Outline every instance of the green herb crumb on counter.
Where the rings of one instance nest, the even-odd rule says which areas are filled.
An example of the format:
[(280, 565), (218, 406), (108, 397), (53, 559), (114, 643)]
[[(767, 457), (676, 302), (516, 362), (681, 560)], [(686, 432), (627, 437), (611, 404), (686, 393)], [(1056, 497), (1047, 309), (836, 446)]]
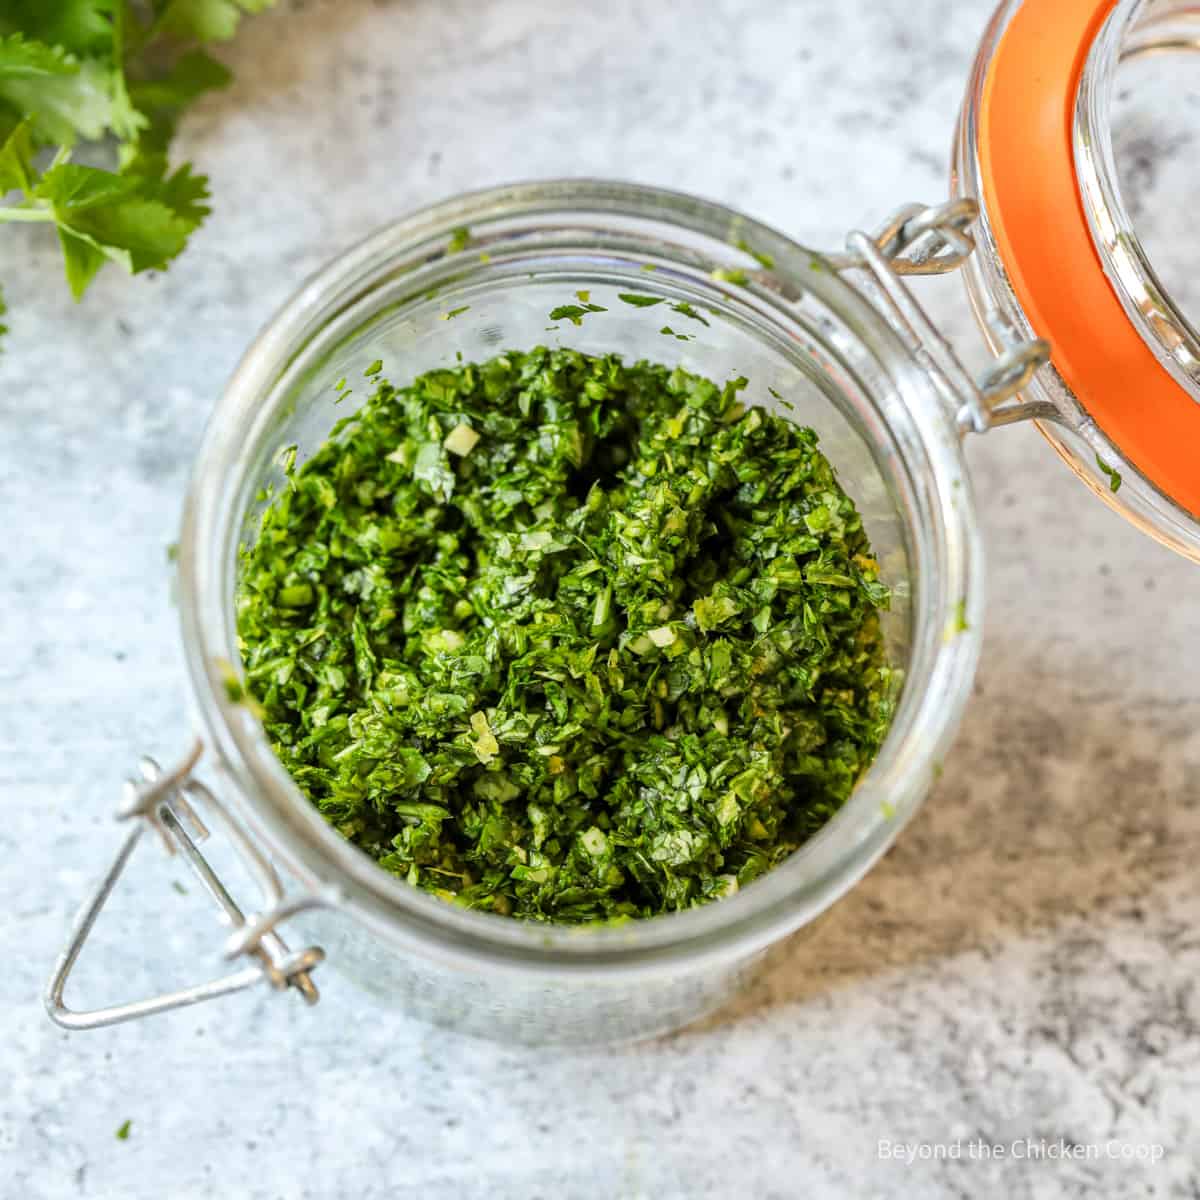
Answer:
[(837, 812), (883, 741), (897, 678), (886, 664), (878, 613), (889, 601), (858, 514), (809, 430), (741, 402), (744, 378), (719, 385), (679, 368), (540, 348), (428, 373), (400, 388), (375, 375), (372, 395), (290, 479), (264, 511), (258, 536), (241, 561), (237, 613), (248, 686), (275, 750), (300, 787), (338, 831), (409, 883), (472, 908), (530, 919), (568, 923), (650, 916), (729, 895), (788, 856)]
[(117, 1140), (125, 1141), (129, 1139), (131, 1130), (132, 1123), (131, 1119), (127, 1119), (117, 1128), (115, 1136)]

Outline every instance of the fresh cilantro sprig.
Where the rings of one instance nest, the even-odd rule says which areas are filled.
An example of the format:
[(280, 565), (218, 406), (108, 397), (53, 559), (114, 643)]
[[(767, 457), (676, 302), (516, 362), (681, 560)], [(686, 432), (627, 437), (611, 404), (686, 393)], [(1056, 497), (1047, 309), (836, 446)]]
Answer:
[[(104, 263), (116, 262), (131, 273), (163, 268), (182, 251), (191, 235), (210, 213), (208, 181), (187, 164), (171, 169), (167, 154), (181, 114), (197, 97), (229, 83), (229, 71), (200, 47), (233, 36), (243, 15), (266, 10), (275, 0), (0, 0), (0, 198), (0, 221), (12, 224), (45, 223), (56, 227), (70, 290), (78, 300)], [(78, 145), (96, 141), (110, 158), (110, 167), (73, 161)], [(7, 311), (0, 297), (0, 318)]]

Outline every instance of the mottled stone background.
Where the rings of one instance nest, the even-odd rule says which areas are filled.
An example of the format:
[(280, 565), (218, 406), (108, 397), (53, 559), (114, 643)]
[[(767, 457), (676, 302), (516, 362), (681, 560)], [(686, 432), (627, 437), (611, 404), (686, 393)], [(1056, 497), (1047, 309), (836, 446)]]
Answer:
[[(1032, 430), (1004, 430), (970, 446), (989, 547), (990, 614), (975, 699), (938, 789), (897, 847), (806, 941), (788, 948), (758, 988), (701, 1027), (640, 1048), (577, 1057), (532, 1055), (434, 1033), (375, 1005), (327, 970), (318, 1010), (255, 994), (111, 1031), (67, 1036), (45, 1020), (37, 997), (73, 907), (113, 849), (116, 784), (143, 749), (170, 758), (186, 740), (185, 698), (164, 547), (174, 539), (188, 467), (215, 396), (254, 330), (308, 271), (388, 217), (462, 189), (520, 177), (584, 173), (672, 185), (734, 204), (821, 246), (906, 199), (943, 196), (952, 120), (989, 0), (693, 0), (399, 0), (292, 3), (251, 23), (226, 53), (238, 82), (188, 120), (181, 148), (212, 174), (217, 212), (183, 260), (162, 278), (132, 280), (106, 272), (81, 307), (68, 302), (51, 237), (26, 229), (4, 232), (3, 282), (14, 311), (2, 380), (0, 607), (0, 796), (0, 1196), (9, 1199), (236, 1200), (460, 1196), (535, 1199), (756, 1197), (1200, 1197), (1200, 882), (1199, 575), (1096, 503)], [(200, 896), (173, 892), (166, 868), (145, 851), (136, 886), (117, 896), (79, 977), (80, 1000), (118, 999), (180, 981), (214, 958), (218, 934)], [(1055, 1162), (898, 1164), (877, 1158), (878, 1139), (1026, 1138), (1163, 1143), (1166, 1158), (1155, 1166)], [(924, 290), (943, 325), (976, 356), (979, 346), (957, 281)]]

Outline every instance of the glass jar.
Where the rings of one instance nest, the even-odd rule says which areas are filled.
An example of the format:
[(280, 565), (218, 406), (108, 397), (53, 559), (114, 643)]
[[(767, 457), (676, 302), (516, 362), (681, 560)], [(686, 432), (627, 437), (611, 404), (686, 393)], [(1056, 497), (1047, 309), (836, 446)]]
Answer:
[[(727, 208), (684, 196), (621, 184), (566, 181), (509, 187), (458, 198), (400, 221), (348, 252), (306, 283), (251, 346), (214, 413), (197, 460), (179, 544), (179, 596), (186, 656), (203, 739), (220, 771), (221, 787), (265, 850), (314, 902), (302, 921), (335, 961), (364, 983), (427, 1017), (475, 1032), (538, 1042), (641, 1036), (675, 1026), (723, 1000), (758, 953), (823, 910), (865, 873), (916, 810), (959, 721), (975, 671), (982, 606), (980, 544), (954, 409), (881, 315), (826, 260)], [(263, 489), (280, 481), (279, 448), (295, 443), (303, 460), (356, 399), (335, 407), (334, 381), (358, 379), (375, 358), (408, 377), (462, 355), (468, 360), (548, 340), (588, 351), (649, 358), (725, 378), (733, 370), (750, 378), (746, 402), (776, 407), (771, 388), (795, 406), (794, 418), (820, 430), (823, 447), (859, 508), (895, 599), (884, 630), (890, 654), (906, 676), (891, 732), (870, 770), (837, 818), (785, 863), (729, 900), (683, 913), (608, 929), (549, 928), (460, 909), (408, 886), (342, 838), (303, 796), (273, 754), (253, 713), (227, 695), (228, 672), (239, 661), (234, 606), (237, 551), (262, 503)], [(547, 314), (583, 288), (607, 311), (547, 333)], [(661, 307), (633, 307), (616, 299), (621, 291), (664, 297)], [(666, 307), (683, 300), (705, 316), (706, 327)], [(666, 312), (672, 328), (696, 330), (693, 341), (662, 333)], [(745, 285), (720, 281), (719, 274), (746, 271)]]
[[(1200, 527), (1107, 438), (1048, 357), (1042, 329), (1026, 316), (1004, 263), (978, 147), (989, 66), (1018, 4), (1003, 6), (984, 41), (959, 125), (952, 202), (937, 208), (905, 207), (876, 234), (851, 233), (845, 252), (821, 255), (726, 207), (674, 193), (619, 183), (570, 181), (524, 184), (455, 198), (393, 224), (337, 259), (302, 287), (250, 347), (213, 415), (198, 457), (180, 538), (179, 591), (184, 643), (201, 742), (173, 771), (148, 766), (118, 814), (133, 821), (121, 854), (80, 918), (47, 992), (49, 1013), (72, 1029), (112, 1023), (266, 982), (316, 1000), (313, 972), (323, 957), (410, 1012), (463, 1031), (525, 1043), (603, 1042), (647, 1036), (688, 1022), (727, 999), (768, 946), (810, 922), (856, 882), (897, 836), (925, 797), (958, 726), (976, 670), (983, 611), (981, 544), (962, 445), (965, 434), (1033, 416), (1080, 475), (1128, 517), (1187, 554), (1200, 550)], [(390, 875), (326, 823), (277, 761), (254, 714), (231, 696), (230, 675), (239, 659), (234, 607), (238, 544), (251, 535), (266, 489), (282, 480), (277, 451), (294, 443), (304, 459), (355, 402), (334, 407), (334, 381), (357, 379), (378, 358), (398, 381), (439, 365), (544, 342), (681, 365), (716, 378), (747, 375), (746, 401), (775, 411), (779, 394), (795, 407), (783, 415), (814, 427), (845, 488), (857, 503), (895, 601), (884, 625), (890, 660), (904, 672), (893, 724), (878, 756), (836, 818), (785, 862), (729, 899), (702, 908), (611, 928), (573, 928), (527, 924), (446, 904)], [(222, 980), (144, 1002), (74, 1013), (62, 1001), (71, 966), (142, 831), (153, 827), (187, 857), (233, 927), (226, 957), (254, 960)], [(980, 381), (973, 380), (921, 310), (903, 277), (957, 268), (966, 261), (970, 297), (997, 357)], [(255, 915), (244, 916), (198, 850), (200, 805), (223, 821), (265, 893)], [(547, 314), (581, 289), (604, 310), (548, 331)], [(231, 813), (193, 774), (202, 744)], [(284, 922), (323, 944), (292, 953), (279, 936)], [(663, 298), (656, 307), (629, 306), (617, 297), (630, 292)], [(704, 326), (670, 308), (683, 300), (704, 317)], [(982, 203), (978, 254), (968, 230)]]

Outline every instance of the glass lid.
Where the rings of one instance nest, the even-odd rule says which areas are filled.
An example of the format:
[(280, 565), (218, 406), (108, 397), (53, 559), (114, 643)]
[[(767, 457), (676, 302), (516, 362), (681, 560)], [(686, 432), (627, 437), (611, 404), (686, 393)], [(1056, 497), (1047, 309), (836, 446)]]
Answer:
[(981, 44), (959, 125), (954, 168), (955, 193), (980, 202), (979, 252), (965, 268), (971, 301), (990, 342), (1001, 347), (1014, 336), (1042, 336), (1052, 345), (1052, 363), (1025, 389), (1024, 407), (1072, 468), (1127, 518), (1178, 552), (1200, 562), (1200, 297), (1195, 266), (1200, 265), (1200, 238), (1187, 218), (1200, 178), (1200, 160), (1192, 144), (1200, 125), (1200, 37), (1200, 8), (1174, 0), (1011, 0), (999, 8)]

